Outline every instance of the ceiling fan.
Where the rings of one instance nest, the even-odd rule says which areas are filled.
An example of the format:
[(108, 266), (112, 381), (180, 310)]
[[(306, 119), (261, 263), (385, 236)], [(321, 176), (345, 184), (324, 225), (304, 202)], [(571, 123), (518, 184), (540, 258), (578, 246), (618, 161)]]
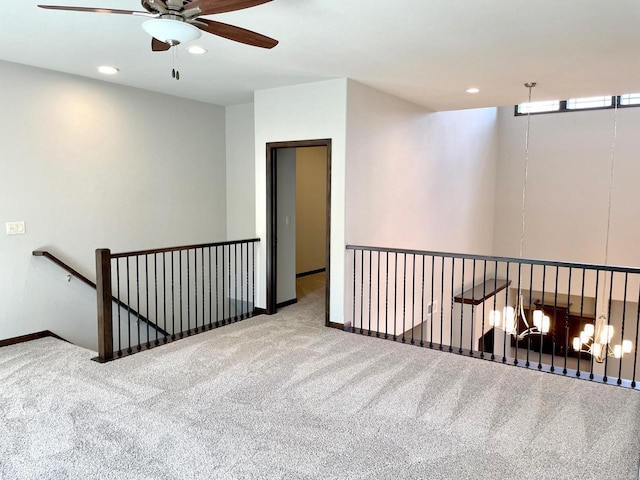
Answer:
[(165, 51), (178, 44), (192, 41), (200, 37), (202, 31), (248, 45), (269, 49), (277, 45), (278, 41), (258, 33), (235, 26), (203, 18), (199, 16), (235, 11), (252, 7), (272, 1), (267, 0), (140, 0), (145, 11), (138, 11), (103, 8), (80, 7), (74, 6), (37, 5), (44, 9), (102, 13), (123, 14), (150, 17), (151, 19), (144, 22), (141, 27), (153, 37), (151, 44), (152, 51)]

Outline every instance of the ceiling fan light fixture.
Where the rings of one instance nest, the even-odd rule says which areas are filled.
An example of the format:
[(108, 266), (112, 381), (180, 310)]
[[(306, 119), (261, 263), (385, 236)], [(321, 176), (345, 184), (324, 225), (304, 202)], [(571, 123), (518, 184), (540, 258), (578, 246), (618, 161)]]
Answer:
[(194, 26), (183, 21), (168, 19), (153, 19), (142, 23), (142, 28), (149, 34), (156, 39), (173, 46), (182, 43), (187, 43), (197, 39), (201, 36), (201, 30)]

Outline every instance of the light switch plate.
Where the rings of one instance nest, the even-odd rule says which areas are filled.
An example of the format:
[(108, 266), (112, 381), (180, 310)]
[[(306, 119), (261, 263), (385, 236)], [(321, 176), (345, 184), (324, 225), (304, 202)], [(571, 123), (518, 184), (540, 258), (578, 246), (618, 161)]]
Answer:
[(21, 235), (25, 234), (25, 222), (23, 221), (18, 221), (14, 222), (6, 222), (6, 234), (9, 235)]

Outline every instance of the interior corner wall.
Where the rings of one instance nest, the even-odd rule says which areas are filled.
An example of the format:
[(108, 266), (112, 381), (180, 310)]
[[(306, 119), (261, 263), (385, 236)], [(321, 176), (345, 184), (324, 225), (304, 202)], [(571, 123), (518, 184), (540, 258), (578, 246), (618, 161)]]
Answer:
[[(2, 115), (0, 119), (1, 171), (0, 208), (0, 340), (48, 329), (82, 346), (97, 348), (96, 292), (75, 279), (68, 282), (66, 272), (44, 258), (31, 256), (32, 250), (47, 249), (90, 278), (95, 278), (95, 248), (111, 248), (114, 252), (216, 241), (226, 239), (225, 144), (225, 108), (98, 81), (0, 61)], [(3, 225), (9, 221), (26, 221), (26, 235), (6, 236)]]
[[(530, 116), (529, 162), (525, 216), (525, 237), (523, 253), (524, 257), (588, 263), (603, 263), (606, 238), (610, 164), (614, 127), (614, 109)], [(618, 109), (615, 149), (608, 264), (640, 266), (640, 214), (638, 208), (640, 196), (636, 181), (640, 176), (640, 163), (637, 159), (640, 148), (640, 136), (636, 133), (640, 120), (640, 108)], [(495, 255), (517, 256), (519, 252), (522, 194), (524, 175), (526, 116), (514, 116), (513, 107), (499, 108), (499, 147), (495, 212)]]
[(229, 106), (225, 107), (226, 155), (226, 173), (227, 239), (232, 240), (255, 238), (255, 135), (254, 126), (254, 103)]
[(344, 217), (346, 116), (347, 79), (338, 79), (286, 87), (257, 91), (254, 96), (255, 116), (256, 235), (261, 239), (257, 257), (256, 288), (256, 303), (258, 307), (266, 307), (266, 274), (265, 270), (266, 252), (266, 144), (272, 142), (320, 139), (332, 139), (331, 215), (330, 316), (331, 321), (342, 323), (344, 307), (344, 264), (345, 258)]
[(442, 112), (436, 113), (350, 80), (348, 91), (346, 201), (346, 244), (467, 253), (491, 254), (493, 249), (494, 196), (497, 155), (497, 113), (495, 108)]

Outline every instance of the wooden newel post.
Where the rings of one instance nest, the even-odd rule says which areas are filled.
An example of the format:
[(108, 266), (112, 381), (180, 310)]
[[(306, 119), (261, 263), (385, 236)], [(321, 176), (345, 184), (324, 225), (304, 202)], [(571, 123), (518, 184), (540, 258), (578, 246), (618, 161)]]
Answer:
[(98, 333), (98, 339), (99, 361), (102, 362), (113, 360), (113, 338), (112, 305), (111, 270), (111, 257), (109, 249), (96, 249), (96, 271), (97, 307)]

